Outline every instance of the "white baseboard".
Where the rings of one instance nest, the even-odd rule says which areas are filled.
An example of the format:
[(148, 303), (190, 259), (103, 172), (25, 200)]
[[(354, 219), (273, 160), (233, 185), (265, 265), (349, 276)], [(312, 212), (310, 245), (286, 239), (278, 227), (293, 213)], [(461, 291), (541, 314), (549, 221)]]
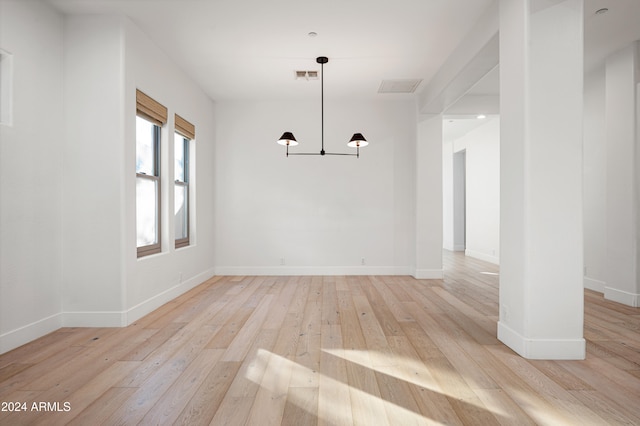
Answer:
[(122, 327), (126, 325), (125, 321), (126, 315), (124, 311), (75, 311), (71, 312), (63, 312), (63, 327)]
[(600, 293), (604, 293), (605, 291), (606, 284), (605, 282), (590, 278), (585, 276), (584, 278), (583, 276), (583, 285), (585, 289), (587, 289), (595, 291)]
[(499, 258), (495, 256), (489, 255), (488, 254), (477, 251), (466, 249), (465, 251), (465, 255), (471, 257), (487, 262), (494, 264), (499, 265)]
[(215, 276), (221, 276), (304, 276), (316, 275), (323, 276), (348, 275), (410, 275), (410, 267), (380, 266), (368, 266), (331, 266), (321, 267), (299, 266), (274, 266), (252, 267), (233, 266), (219, 267), (215, 268)]
[(19, 328), (0, 335), (0, 354), (7, 352), (45, 335), (54, 331), (62, 327), (63, 319), (61, 314), (55, 314)]
[(585, 359), (586, 353), (586, 343), (584, 338), (572, 339), (532, 339), (526, 338), (500, 321), (499, 320), (497, 333), (498, 339), (521, 356), (528, 359), (551, 360), (581, 360)]
[(212, 268), (191, 278), (159, 294), (154, 296), (139, 304), (131, 308), (125, 312), (125, 325), (129, 325), (168, 302), (183, 294), (214, 276), (214, 270)]
[(212, 277), (214, 269), (210, 269), (187, 280), (125, 311), (103, 311), (99, 312), (91, 311), (64, 312), (47, 317), (28, 325), (0, 335), (0, 354), (7, 352), (29, 342), (41, 337), (62, 327), (123, 327), (128, 325)]
[(451, 251), (464, 252), (466, 250), (465, 245), (454, 245), (453, 250)]
[(415, 269), (411, 275), (417, 279), (444, 279), (444, 274), (443, 269)]
[(605, 299), (620, 303), (628, 306), (635, 307), (640, 307), (640, 294), (636, 294), (627, 292), (617, 289), (610, 287), (604, 287), (604, 295)]

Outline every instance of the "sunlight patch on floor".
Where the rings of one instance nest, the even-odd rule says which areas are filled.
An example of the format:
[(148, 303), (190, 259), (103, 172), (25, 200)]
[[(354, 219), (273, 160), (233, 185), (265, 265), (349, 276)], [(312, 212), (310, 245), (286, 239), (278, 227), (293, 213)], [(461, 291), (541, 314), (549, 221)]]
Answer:
[[(398, 405), (334, 379), (324, 374), (320, 374), (319, 401), (319, 407), (327, 407), (331, 411), (320, 410), (317, 414), (320, 419), (329, 423), (346, 424), (360, 423), (364, 419), (369, 419), (375, 424), (409, 425), (440, 424), (421, 415)], [(289, 388), (289, 378), (297, 374), (304, 374), (307, 368), (288, 359), (263, 349), (259, 349), (252, 365), (247, 371), (246, 377), (277, 396), (289, 394), (287, 401), (299, 407), (304, 407), (304, 402), (296, 393), (294, 388)], [(361, 361), (362, 354), (354, 354), (353, 358)], [(344, 397), (349, 394), (349, 398)]]
[[(426, 366), (421, 362), (416, 360), (374, 351), (344, 350), (335, 351), (331, 349), (324, 349), (322, 350), (335, 356), (343, 356), (345, 360), (352, 362), (418, 386), (456, 399), (456, 395), (446, 395), (436, 381)], [(367, 359), (371, 359), (370, 363), (365, 363)], [(504, 415), (507, 413), (496, 413)]]

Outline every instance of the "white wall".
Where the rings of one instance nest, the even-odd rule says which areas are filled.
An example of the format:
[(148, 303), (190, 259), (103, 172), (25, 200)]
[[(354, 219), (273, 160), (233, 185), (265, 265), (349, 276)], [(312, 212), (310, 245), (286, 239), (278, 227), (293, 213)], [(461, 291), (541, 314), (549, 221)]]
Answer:
[(611, 55), (602, 65), (585, 77), (584, 110), (584, 149), (583, 153), (584, 193), (584, 287), (604, 293), (606, 298), (633, 306), (639, 300), (637, 247), (636, 234), (638, 210), (637, 206), (638, 152), (637, 148), (639, 115), (637, 88), (638, 77), (637, 52), (638, 46), (636, 42)]
[[(14, 73), (13, 126), (0, 126), (0, 352), (4, 352), (63, 326), (124, 326), (213, 275), (214, 103), (164, 53), (127, 19), (113, 16), (62, 16), (42, 2), (2, 1), (0, 48), (13, 55)], [(169, 108), (169, 121), (163, 129), (163, 253), (137, 260), (135, 243), (135, 88), (141, 88)], [(192, 245), (178, 250), (173, 248), (173, 116), (176, 112), (196, 125), (196, 139), (191, 156), (193, 169), (191, 195), (195, 197), (191, 219)]]
[[(69, 236), (65, 249), (65, 325), (115, 326), (128, 324), (213, 275), (213, 225), (211, 196), (213, 184), (213, 102), (141, 31), (129, 19), (112, 16), (72, 16), (67, 18), (66, 35), (68, 118), (68, 147), (66, 151), (65, 188), (72, 188), (65, 195), (65, 235)], [(140, 89), (168, 108), (168, 122), (162, 129), (161, 153), (162, 253), (138, 259), (136, 254), (135, 169), (135, 137), (136, 89)], [(191, 220), (192, 245), (179, 250), (174, 249), (173, 185), (173, 141), (175, 112), (196, 126), (196, 141), (193, 145), (192, 170), (195, 178), (191, 190), (194, 203)], [(86, 159), (101, 159), (96, 164)], [(95, 248), (90, 245), (99, 242)]]
[(454, 142), (454, 151), (458, 152), (464, 149), (466, 153), (466, 255), (494, 263), (499, 264), (500, 218), (500, 123), (499, 118), (486, 118), (487, 122), (473, 130)]
[(442, 169), (443, 127), (441, 114), (432, 116), (422, 117), (419, 121), (415, 149), (416, 184), (415, 189), (415, 271), (412, 275), (419, 279), (439, 279), (443, 277), (442, 259), (443, 235), (443, 190)]
[[(161, 48), (153, 44), (130, 20), (125, 21), (126, 76), (124, 95), (125, 142), (123, 147), (124, 161), (125, 191), (120, 194), (124, 209), (124, 251), (126, 298), (124, 305), (127, 312), (126, 322), (129, 323), (205, 280), (213, 275), (214, 207), (214, 153), (215, 131), (214, 103), (181, 70), (178, 65), (172, 62)], [(138, 259), (136, 255), (135, 176), (135, 88), (141, 90), (168, 108), (169, 119), (162, 132), (162, 198), (163, 207), (162, 230), (162, 253)], [(195, 125), (196, 137), (191, 146), (191, 174), (190, 193), (192, 202), (190, 220), (190, 246), (176, 250), (174, 246), (173, 151), (174, 117), (176, 113)]]
[(606, 198), (607, 206), (606, 216), (607, 226), (607, 265), (605, 293), (606, 298), (632, 306), (640, 306), (640, 284), (638, 266), (638, 178), (640, 174), (638, 170), (637, 145), (637, 84), (640, 79), (639, 72), (640, 68), (639, 63), (638, 42), (634, 42), (608, 57), (606, 61), (606, 73), (605, 116), (607, 172), (606, 176), (607, 188)]
[(320, 102), (225, 102), (218, 105), (216, 112), (217, 136), (215, 172), (216, 270), (218, 274), (333, 274), (374, 273), (378, 274), (409, 273), (413, 250), (414, 170), (411, 166), (416, 135), (416, 115), (414, 102), (350, 102), (325, 100), (325, 151), (355, 152), (345, 144), (354, 132), (362, 132), (371, 144), (361, 150), (361, 158), (334, 156), (285, 156), (285, 148), (275, 142), (284, 131), (292, 131), (300, 143), (291, 152), (320, 152)]
[(90, 325), (99, 326), (106, 322), (112, 326), (121, 325), (120, 316), (123, 292), (123, 228), (122, 217), (123, 201), (121, 194), (124, 189), (123, 119), (122, 96), (124, 84), (124, 64), (122, 56), (123, 22), (121, 17), (96, 16), (66, 16), (65, 21), (65, 69), (66, 133), (64, 153), (64, 207), (63, 224), (64, 236), (63, 249), (65, 325), (74, 326)]
[(466, 150), (462, 150), (454, 153), (453, 158), (453, 203), (454, 243), (454, 250), (461, 251), (465, 251), (466, 247), (466, 184)]
[(605, 70), (603, 65), (585, 77), (583, 151), (584, 195), (583, 201), (584, 233), (584, 260), (585, 272), (584, 283), (585, 287), (603, 293), (606, 279), (606, 258), (607, 252), (606, 229), (606, 170), (607, 164), (605, 118)]
[(61, 326), (62, 244), (62, 196), (63, 103), (63, 17), (41, 2), (3, 1), (0, 5), (0, 48), (13, 55), (13, 126), (0, 125), (0, 353), (10, 349)]

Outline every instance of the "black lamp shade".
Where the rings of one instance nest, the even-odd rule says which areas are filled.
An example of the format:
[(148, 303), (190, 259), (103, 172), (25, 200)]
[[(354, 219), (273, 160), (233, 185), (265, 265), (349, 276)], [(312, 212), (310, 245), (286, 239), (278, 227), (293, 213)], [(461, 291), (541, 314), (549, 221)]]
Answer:
[(354, 134), (351, 139), (347, 145), (350, 147), (363, 147), (368, 145), (368, 143), (364, 137), (361, 133), (354, 133)]
[(298, 145), (298, 143), (295, 138), (293, 134), (290, 132), (284, 132), (277, 142), (281, 145), (285, 145), (292, 146)]

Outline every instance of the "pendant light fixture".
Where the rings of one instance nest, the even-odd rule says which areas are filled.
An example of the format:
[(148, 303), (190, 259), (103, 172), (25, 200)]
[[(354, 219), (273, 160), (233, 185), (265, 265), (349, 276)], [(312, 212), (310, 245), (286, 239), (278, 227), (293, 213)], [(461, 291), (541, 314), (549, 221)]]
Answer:
[(321, 66), (321, 148), (320, 152), (298, 153), (289, 153), (289, 147), (299, 145), (292, 132), (284, 132), (278, 141), (278, 144), (286, 146), (286, 156), (293, 155), (331, 155), (354, 156), (359, 157), (359, 149), (369, 144), (361, 133), (355, 133), (347, 144), (348, 147), (356, 148), (356, 153), (340, 153), (326, 152), (324, 149), (324, 77), (323, 66), (329, 61), (327, 57), (322, 56), (315, 59)]

